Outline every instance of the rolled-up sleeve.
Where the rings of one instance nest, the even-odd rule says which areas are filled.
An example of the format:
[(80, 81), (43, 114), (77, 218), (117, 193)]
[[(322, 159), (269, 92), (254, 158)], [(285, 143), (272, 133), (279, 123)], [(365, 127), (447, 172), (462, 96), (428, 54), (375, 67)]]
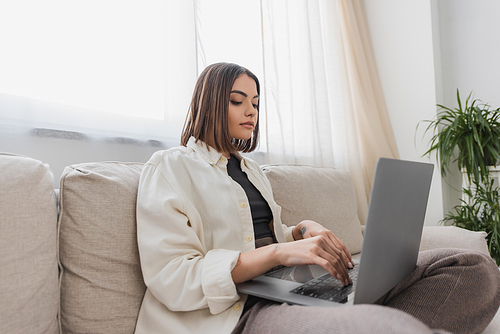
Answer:
[[(295, 240), (293, 236), (293, 230), (295, 226), (288, 226), (282, 223), (281, 225), (281, 229), (285, 238), (286, 242), (296, 241)], [(282, 207), (276, 204), (278, 214), (279, 214), (280, 218), (281, 216)], [(269, 182), (269, 186), (270, 188), (270, 184)]]
[(294, 237), (293, 236), (293, 230), (295, 226), (287, 226), (284, 224), (282, 224), (282, 227), (283, 233), (287, 242), (295, 241)]
[(172, 311), (188, 311), (208, 308), (212, 314), (217, 314), (227, 309), (239, 299), (234, 283), (231, 276), (231, 272), (237, 262), (240, 252), (235, 250), (205, 249), (203, 241), (204, 237), (203, 223), (201, 217), (189, 206), (175, 182), (167, 179), (163, 173), (155, 166), (149, 164), (144, 167), (139, 184), (137, 203), (137, 235), (142, 271), (146, 285), (155, 298)]
[(232, 305), (238, 298), (234, 299), (237, 295), (237, 291), (232, 279), (231, 272), (237, 262), (239, 257), (239, 253), (236, 255), (234, 251), (218, 249), (209, 251), (205, 257), (202, 272), (202, 287), (211, 313), (214, 314), (220, 313)]

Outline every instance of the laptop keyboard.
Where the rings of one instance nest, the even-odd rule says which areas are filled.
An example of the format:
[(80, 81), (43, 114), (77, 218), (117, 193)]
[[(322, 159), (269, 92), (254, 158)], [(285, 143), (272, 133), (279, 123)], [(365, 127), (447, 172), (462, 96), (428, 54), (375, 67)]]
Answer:
[(290, 291), (291, 292), (296, 294), (303, 295), (328, 301), (335, 302), (345, 303), (348, 301), (348, 297), (354, 290), (357, 281), (358, 267), (357, 265), (352, 269), (347, 270), (354, 284), (347, 286), (343, 286), (341, 282), (328, 273), (309, 281), (302, 285)]

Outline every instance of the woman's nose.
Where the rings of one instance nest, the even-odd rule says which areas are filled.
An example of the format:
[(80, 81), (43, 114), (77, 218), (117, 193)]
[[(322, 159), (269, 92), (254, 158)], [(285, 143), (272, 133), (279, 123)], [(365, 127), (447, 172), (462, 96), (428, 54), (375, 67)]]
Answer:
[(246, 105), (245, 116), (256, 116), (258, 111), (257, 110), (254, 106), (253, 103), (250, 102), (250, 103)]

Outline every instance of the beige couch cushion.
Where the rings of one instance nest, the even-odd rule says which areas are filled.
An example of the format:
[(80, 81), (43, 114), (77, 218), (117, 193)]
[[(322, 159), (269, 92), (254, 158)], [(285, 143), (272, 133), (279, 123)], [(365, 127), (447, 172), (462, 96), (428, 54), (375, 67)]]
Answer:
[(351, 253), (355, 254), (361, 252), (362, 241), (361, 225), (358, 218), (355, 191), (349, 173), (331, 168), (327, 168), (293, 165), (266, 165), (262, 168), (272, 185), (275, 200), (282, 208), (282, 222), (288, 226), (296, 225), (301, 221), (307, 219), (314, 220), (332, 231), (338, 238), (344, 242)]
[(487, 236), (487, 232), (475, 232), (453, 226), (424, 226), (420, 247), (420, 251), (439, 248), (455, 248), (472, 250), (482, 252), (489, 255), (489, 253), (485, 237)]
[(72, 333), (133, 333), (137, 316), (145, 290), (140, 267), (136, 237), (136, 223), (135, 212), (137, 188), (142, 165), (137, 163), (123, 163), (106, 162), (81, 164), (70, 166), (65, 169), (61, 178), (61, 210), (59, 222), (60, 226), (59, 234), (60, 238), (59, 250), (62, 269), (61, 280), (61, 324), (63, 332)]
[(0, 154), (0, 292), (0, 333), (58, 333), (57, 315), (59, 303), (58, 274), (56, 247), (57, 207), (53, 187), (53, 176), (48, 166), (39, 161), (26, 157), (4, 154)]

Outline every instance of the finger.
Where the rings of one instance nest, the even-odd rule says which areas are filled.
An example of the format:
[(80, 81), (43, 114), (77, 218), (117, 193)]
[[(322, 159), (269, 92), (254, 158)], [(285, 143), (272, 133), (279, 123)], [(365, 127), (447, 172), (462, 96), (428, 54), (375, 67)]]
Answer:
[(349, 251), (344, 243), (339, 239), (335, 236), (334, 237), (343, 251), (343, 253), (348, 261), (349, 268), (352, 268), (353, 266), (353, 262), (352, 257)]
[(341, 246), (350, 261), (352, 261), (352, 259), (351, 255), (349, 251), (342, 240), (339, 239), (336, 235), (332, 233), (332, 236), (335, 241)]
[(323, 249), (318, 252), (318, 255), (321, 259), (321, 263), (317, 263), (322, 266), (328, 271), (336, 278), (341, 281), (343, 285), (347, 285), (352, 284), (352, 280), (350, 279), (348, 271), (346, 267), (341, 260), (340, 256), (337, 254), (333, 255)]
[(341, 257), (342, 261), (346, 267), (352, 268), (353, 266), (352, 259), (350, 254), (347, 248), (343, 242), (335, 236), (332, 232), (328, 231), (329, 233), (326, 234), (327, 238), (327, 243), (331, 250), (332, 250)]
[(346, 265), (350, 268), (354, 267), (353, 266), (353, 262), (352, 257), (349, 251), (345, 245), (335, 234), (331, 233), (332, 234), (328, 236), (331, 237), (332, 242), (336, 245), (336, 247), (340, 248), (344, 257)]
[(353, 265), (352, 260), (346, 246), (338, 239), (336, 239), (338, 246), (332, 247), (330, 243), (333, 243), (333, 241), (329, 239), (327, 242), (331, 254), (336, 258), (340, 259), (339, 264), (342, 269), (342, 273), (346, 273), (346, 279), (348, 280), (348, 284), (352, 284), (352, 280), (349, 275), (347, 268), (353, 269)]
[(350, 278), (346, 269), (340, 262), (333, 259), (327, 259), (331, 256), (325, 252), (325, 257), (320, 259), (318, 264), (327, 270), (330, 274), (341, 282), (345, 286), (352, 284), (352, 280)]

